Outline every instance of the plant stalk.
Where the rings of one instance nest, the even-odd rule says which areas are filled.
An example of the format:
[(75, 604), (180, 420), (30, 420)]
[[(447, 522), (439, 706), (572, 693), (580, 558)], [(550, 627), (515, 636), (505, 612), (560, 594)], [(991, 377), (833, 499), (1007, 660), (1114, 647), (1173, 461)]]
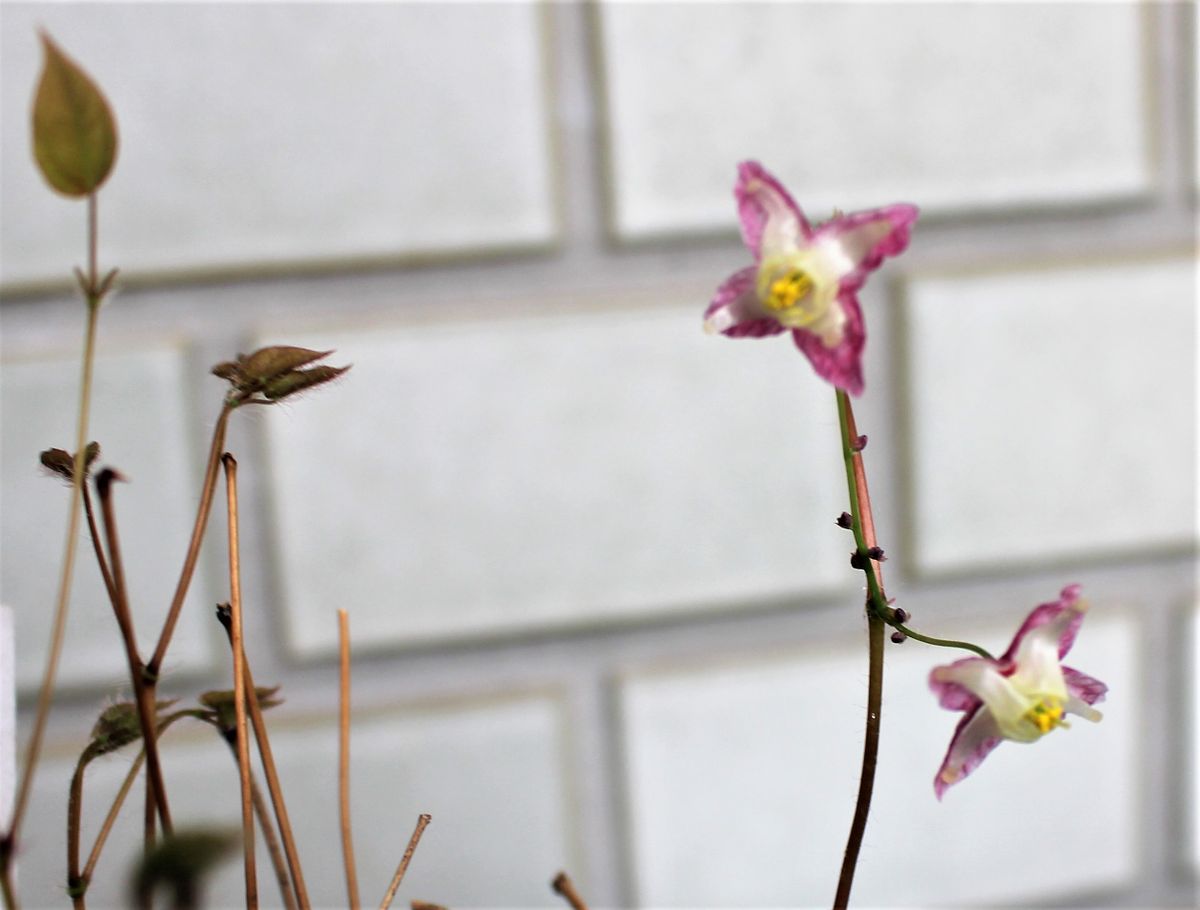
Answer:
[(339, 757), (338, 794), (341, 835), (348, 899), (348, 907), (352, 910), (359, 910), (360, 902), (352, 835), (350, 804), (350, 649), (347, 611), (338, 609), (339, 637)]
[(87, 197), (87, 242), (88, 272), (85, 289), (87, 309), (77, 419), (76, 443), (67, 529), (49, 647), (26, 756), (8, 827), (0, 841), (0, 891), (9, 910), (16, 910), (18, 903), (12, 880), (12, 861), (27, 808), (53, 696), (65, 633), (75, 560), (84, 475), (98, 316), (104, 294), (98, 276), (98, 227), (97, 198), (94, 192)]
[(258, 903), (255, 851), (255, 836), (251, 786), (246, 701), (245, 663), (241, 605), (237, 483), (237, 463), (231, 454), (225, 453), (222, 457), (226, 478), (232, 650), (238, 765), (241, 791), (245, 892), (247, 910), (256, 910)]
[(839, 388), (837, 395), (843, 454), (851, 507), (852, 528), (860, 561), (868, 580), (868, 597), (866, 607), (868, 626), (869, 664), (868, 699), (861, 775), (852, 824), (845, 851), (833, 906), (835, 910), (844, 910), (848, 905), (855, 871), (869, 813), (877, 761), (880, 731), (883, 677), (883, 662), (886, 603), (875, 562), (868, 557), (868, 550), (876, 545), (874, 526), (858, 434), (849, 397)]

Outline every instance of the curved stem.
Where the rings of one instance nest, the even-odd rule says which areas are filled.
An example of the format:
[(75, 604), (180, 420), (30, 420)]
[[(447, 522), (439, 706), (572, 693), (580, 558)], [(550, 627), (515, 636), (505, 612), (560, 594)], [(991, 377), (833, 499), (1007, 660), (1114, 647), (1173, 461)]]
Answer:
[(891, 620), (889, 624), (910, 638), (934, 646), (964, 649), (975, 653), (982, 657), (989, 659), (994, 659), (992, 655), (985, 649), (970, 642), (937, 638), (914, 631), (899, 621)]

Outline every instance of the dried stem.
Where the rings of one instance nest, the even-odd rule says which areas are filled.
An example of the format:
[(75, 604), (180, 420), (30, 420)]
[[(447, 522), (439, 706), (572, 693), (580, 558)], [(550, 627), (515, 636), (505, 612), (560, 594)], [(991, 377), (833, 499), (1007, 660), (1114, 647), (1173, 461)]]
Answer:
[(175, 592), (154, 653), (146, 668), (146, 676), (151, 683), (155, 685), (193, 575), (210, 512), (215, 490), (218, 470), (229, 418), (236, 405), (227, 400), (223, 406), (214, 428), (198, 509), (187, 551)]
[(222, 460), (225, 469), (227, 502), (232, 652), (238, 764), (241, 790), (245, 884), (247, 910), (254, 910), (258, 905), (255, 853), (255, 836), (251, 790), (250, 763), (247, 732), (246, 687), (241, 601), (238, 528), (237, 462), (230, 454), (224, 453)]
[(115, 584), (104, 551), (95, 517), (92, 500), (88, 486), (85, 481), (82, 488), (82, 498), (84, 510), (94, 551), (110, 602), (115, 603), (116, 599), (116, 593)]
[[(74, 830), (76, 836), (68, 838), (69, 864), (69, 881), (78, 883), (84, 892), (90, 882), (104, 845), (132, 786), (145, 760), (146, 753), (143, 747), (132, 764), (99, 830), (86, 864), (81, 872), (78, 871), (78, 842), (82, 801), (82, 788), (79, 793), (79, 800), (70, 803), (70, 812), (76, 814), (68, 819), (68, 831)], [(157, 727), (159, 738), (176, 721), (183, 717), (195, 715), (193, 711), (186, 710), (173, 713), (164, 717)], [(82, 768), (78, 772), (82, 777)]]
[(104, 846), (130, 790), (145, 760), (145, 751), (141, 750), (129, 770), (98, 832), (87, 861), (79, 877), (84, 885), (90, 882)]
[(387, 910), (391, 903), (403, 879), (409, 864), (425, 828), (431, 820), (431, 815), (423, 813), (419, 816), (413, 833), (386, 893), (380, 905), (380, 910)]
[[(249, 663), (243, 653), (243, 665), (245, 676), (246, 699), (262, 764), (287, 860), (293, 888), (299, 907), (305, 910), (310, 907), (305, 883), (291, 826), (257, 694), (257, 690)], [(218, 612), (218, 617), (225, 627), (231, 646), (233, 645), (231, 623)]]
[(283, 901), (287, 910), (297, 910), (297, 905), (292, 891), (285, 858), (282, 852), (279, 840), (270, 819), (265, 801), (254, 777), (251, 776), (251, 785), (253, 806), (272, 864)]
[(886, 602), (875, 562), (868, 557), (867, 551), (877, 545), (860, 445), (856, 444), (859, 438), (849, 397), (839, 389), (837, 393), (843, 451), (851, 508), (852, 526), (860, 560), (867, 576), (869, 591), (866, 610), (868, 623), (869, 661), (868, 701), (862, 765), (858, 795), (833, 906), (837, 910), (847, 907), (862, 841), (869, 813), (877, 761), (881, 714), (884, 640)]
[(88, 270), (86, 293), (87, 309), (77, 414), (76, 443), (67, 527), (50, 641), (32, 729), (8, 827), (0, 841), (0, 891), (8, 908), (16, 910), (18, 903), (12, 880), (12, 859), (28, 805), (54, 691), (58, 666), (64, 641), (78, 536), (80, 505), (86, 465), (86, 449), (98, 316), (104, 293), (98, 277), (98, 220), (96, 195), (92, 193), (87, 198)]
[(350, 800), (350, 650), (348, 626), (348, 616), (345, 610), (338, 609), (339, 637), (339, 760), (338, 793), (341, 834), (349, 910), (358, 910), (360, 903), (352, 835)]
[[(137, 652), (136, 635), (129, 606), (112, 494), (112, 481), (118, 477), (112, 470), (106, 469), (97, 476), (96, 483), (99, 495), (113, 583), (113, 607), (124, 644), (146, 752), (148, 798), (157, 806), (159, 820), (166, 835), (170, 835), (173, 831), (157, 745), (156, 707), (152, 693), (149, 701), (143, 677), (143, 665)], [(153, 836), (153, 816), (147, 808), (147, 849)]]
[(574, 910), (588, 910), (587, 904), (577, 890), (573, 882), (565, 871), (560, 871), (553, 880), (551, 884), (554, 891), (561, 895)]

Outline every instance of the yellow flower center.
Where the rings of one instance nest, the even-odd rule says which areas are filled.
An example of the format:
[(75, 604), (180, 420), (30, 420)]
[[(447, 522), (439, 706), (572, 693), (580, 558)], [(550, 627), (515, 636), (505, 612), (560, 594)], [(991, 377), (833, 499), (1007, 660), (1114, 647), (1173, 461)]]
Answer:
[(803, 328), (823, 334), (828, 329), (836, 334), (840, 327), (840, 320), (834, 320), (836, 325), (830, 324), (831, 304), (836, 294), (836, 281), (829, 281), (813, 260), (812, 254), (801, 253), (768, 258), (761, 263), (757, 281), (758, 294), (764, 308), (783, 326), (793, 329)]
[(800, 269), (794, 269), (775, 279), (770, 284), (764, 303), (771, 311), (780, 312), (793, 308), (811, 292), (814, 282), (807, 272)]
[(1061, 700), (1053, 696), (1046, 696), (1039, 701), (1024, 714), (1024, 718), (1033, 724), (1038, 730), (1040, 734), (1045, 734), (1060, 726), (1065, 728), (1069, 726), (1063, 719), (1064, 712)]

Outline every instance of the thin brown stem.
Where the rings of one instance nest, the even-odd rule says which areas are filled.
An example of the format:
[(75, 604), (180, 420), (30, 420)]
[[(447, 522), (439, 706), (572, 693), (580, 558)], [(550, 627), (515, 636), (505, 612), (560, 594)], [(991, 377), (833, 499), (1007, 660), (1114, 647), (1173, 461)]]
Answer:
[[(301, 910), (308, 910), (310, 904), (286, 805), (284, 799), (259, 701), (256, 687), (249, 662), (243, 654), (247, 702), (263, 768), (285, 852), (297, 902)], [(222, 618), (231, 647), (233, 643), (231, 622)]]
[[(132, 764), (100, 828), (85, 866), (78, 877), (85, 890), (90, 881), (104, 845), (128, 794), (145, 760), (145, 751), (143, 747)], [(183, 717), (194, 716), (194, 712), (186, 710), (166, 715), (158, 725), (158, 734), (159, 738), (176, 721)]]
[(115, 603), (116, 599), (115, 583), (113, 579), (103, 547), (95, 516), (89, 487), (85, 481), (82, 488), (82, 498), (85, 515), (94, 552), (111, 603)]
[(391, 903), (402, 881), (417, 846), (426, 827), (431, 820), (431, 815), (423, 813), (419, 816), (413, 833), (395, 873), (380, 905), (380, 910), (387, 910)]
[(229, 417), (235, 405), (226, 400), (215, 425), (203, 482), (200, 501), (185, 559), (171, 604), (153, 655), (146, 667), (146, 675), (152, 684), (156, 682), (196, 567), (201, 544), (208, 520), (215, 491), (218, 471)]
[[(112, 495), (112, 481), (119, 478), (114, 471), (107, 469), (99, 474), (96, 480), (111, 568), (114, 594), (113, 607), (126, 652), (147, 758), (147, 798), (157, 806), (159, 820), (166, 835), (170, 835), (173, 831), (157, 744), (156, 706), (151, 692), (149, 700), (143, 677), (143, 666), (137, 651), (136, 635), (129, 605)], [(151, 811), (147, 809), (146, 846), (148, 850), (153, 836), (153, 819)]]
[(87, 750), (78, 761), (69, 789), (67, 833), (68, 869), (68, 893), (76, 910), (84, 910), (86, 886), (80, 876), (80, 833), (84, 772), (91, 756)]
[(853, 820), (845, 852), (834, 903), (835, 910), (842, 910), (848, 906), (853, 879), (869, 813), (877, 762), (881, 713), (883, 657), (885, 624), (882, 619), (873, 613), (868, 613), (869, 663), (868, 700), (861, 775)]
[(415, 899), (411, 901), (410, 906), (411, 910), (448, 910), (448, 908), (442, 905)]
[(350, 910), (358, 910), (360, 902), (352, 835), (350, 800), (350, 650), (347, 611), (338, 609), (339, 637), (339, 759), (338, 793), (341, 836), (349, 906)]
[(297, 906), (293, 895), (285, 858), (281, 849), (280, 843), (269, 815), (265, 801), (253, 775), (251, 781), (253, 808), (258, 821), (259, 829), (262, 833), (286, 910), (297, 910)]
[(573, 910), (588, 910), (587, 904), (579, 893), (571, 879), (565, 871), (560, 871), (551, 883), (553, 890), (564, 898)]
[(63, 556), (49, 647), (21, 777), (13, 804), (13, 813), (4, 837), (0, 839), (0, 889), (10, 910), (17, 908), (16, 897), (11, 878), (11, 861), (26, 812), (53, 696), (59, 661), (64, 641), (78, 536), (80, 505), (86, 467), (86, 444), (100, 299), (89, 298), (87, 311), (71, 494)]
[(250, 910), (258, 907), (254, 824), (252, 804), (246, 702), (246, 688), (243, 629), (241, 606), (239, 542), (238, 533), (237, 462), (230, 454), (225, 453), (222, 457), (226, 478), (228, 533), (232, 651), (238, 764), (241, 792), (246, 906)]
[[(833, 905), (836, 910), (844, 910), (848, 905), (853, 879), (869, 813), (877, 762), (881, 715), (885, 624), (882, 611), (887, 606), (877, 565), (870, 559), (864, 562), (869, 591), (866, 606), (868, 625), (869, 667), (868, 698), (861, 774), (855, 809)], [(846, 466), (853, 528), (860, 558), (866, 559), (866, 551), (876, 545), (875, 531), (857, 429), (849, 396), (841, 390), (837, 392), (841, 430), (843, 455)]]
[(104, 846), (131, 788), (145, 760), (145, 753), (142, 749), (132, 764), (98, 832), (87, 861), (80, 875), (80, 879), (85, 885), (90, 882)]

